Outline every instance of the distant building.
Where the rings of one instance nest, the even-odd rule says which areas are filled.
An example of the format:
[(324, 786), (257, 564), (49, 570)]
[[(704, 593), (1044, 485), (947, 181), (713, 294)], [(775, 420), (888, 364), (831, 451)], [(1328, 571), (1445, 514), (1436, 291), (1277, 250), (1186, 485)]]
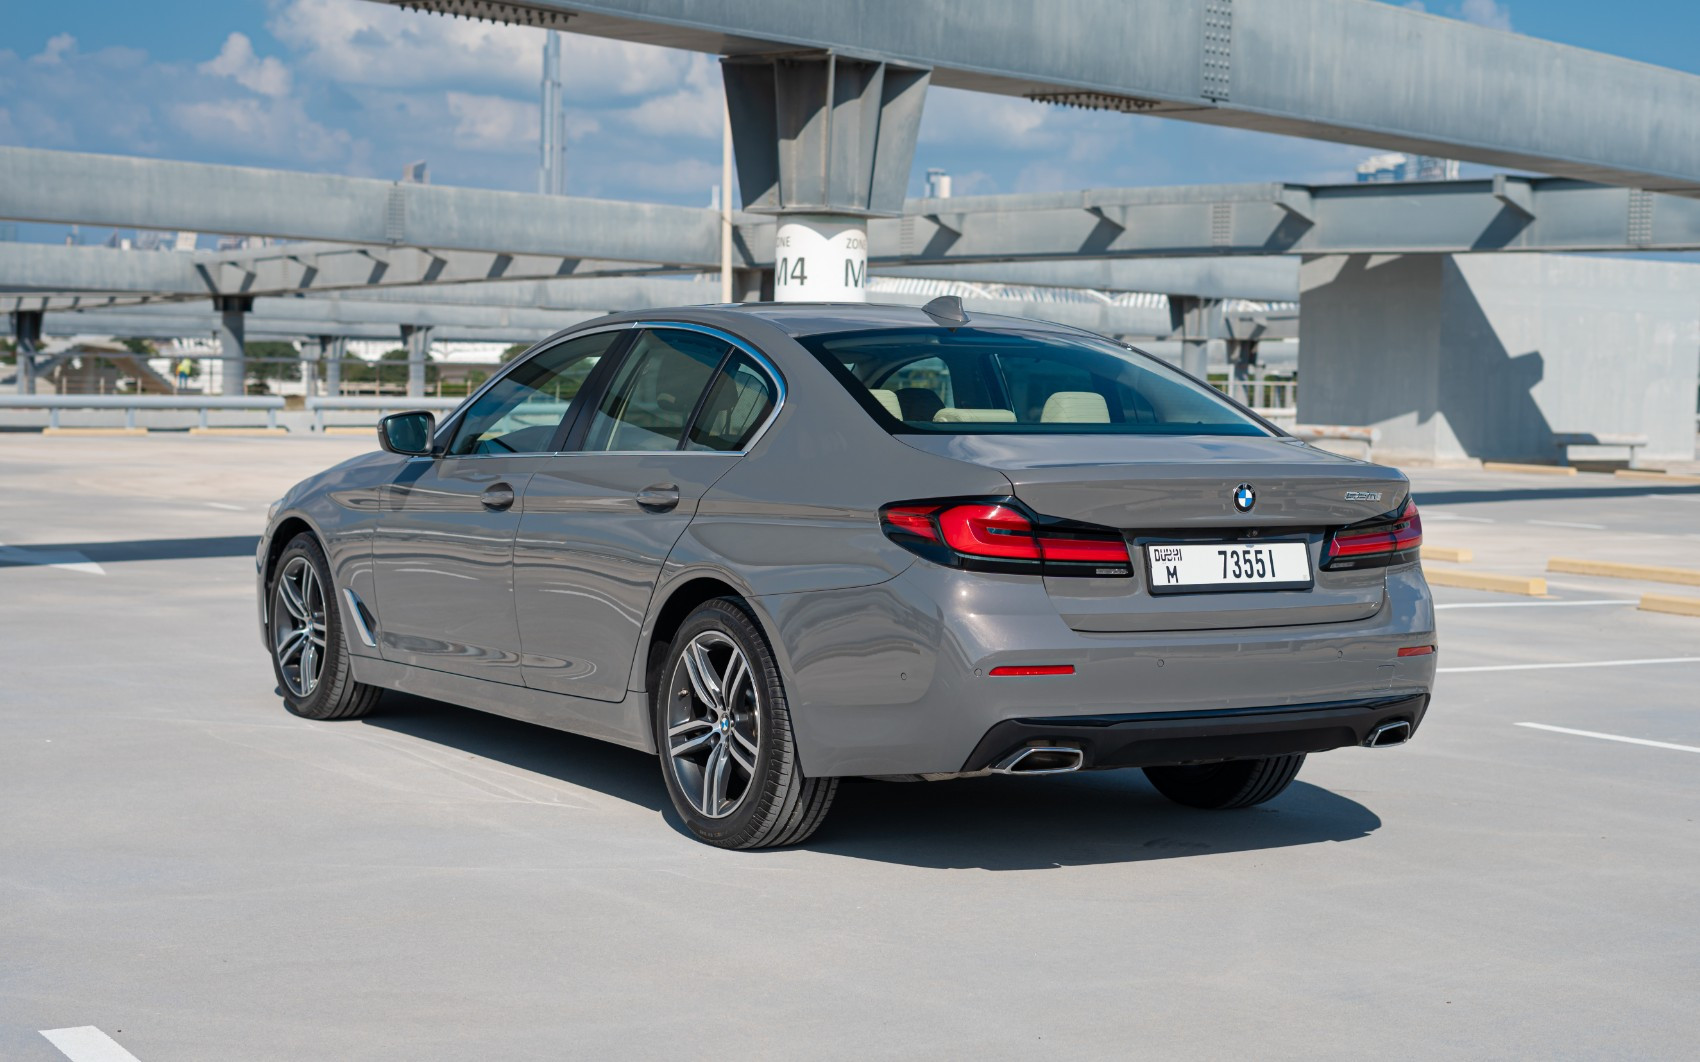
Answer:
[(1459, 161), (1424, 155), (1410, 155), (1403, 153), (1387, 153), (1370, 157), (1357, 167), (1356, 178), (1358, 183), (1454, 180), (1459, 177)]
[(950, 198), (952, 193), (952, 178), (948, 172), (939, 168), (931, 168), (926, 171), (925, 182), (925, 198)]
[(418, 160), (407, 165), (403, 170), (402, 183), (421, 184), (429, 184), (429, 174), (428, 165), (425, 160)]

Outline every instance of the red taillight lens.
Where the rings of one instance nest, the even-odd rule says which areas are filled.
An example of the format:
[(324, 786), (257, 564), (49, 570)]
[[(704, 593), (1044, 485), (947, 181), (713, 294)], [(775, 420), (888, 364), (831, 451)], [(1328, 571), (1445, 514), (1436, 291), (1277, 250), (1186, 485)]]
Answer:
[(1432, 645), (1423, 645), (1419, 646), (1403, 647), (1397, 650), (1397, 657), (1403, 658), (1432, 655), (1436, 652), (1436, 647)]
[(1073, 675), (1075, 670), (1073, 665), (1004, 665), (992, 668), (988, 674), (993, 677), (1031, 677)]
[(1040, 563), (1043, 574), (1123, 577), (1131, 575), (1131, 561), (1125, 539), (1108, 527), (1100, 534), (1038, 526), (1021, 508), (1003, 501), (945, 504), (897, 504), (882, 509), (882, 527), (893, 540), (933, 560), (970, 567), (1006, 567), (999, 570), (1023, 571), (1026, 564)]
[(1043, 558), (1030, 521), (1020, 513), (1005, 506), (970, 504), (950, 507), (939, 513), (937, 519), (945, 543), (958, 552), (968, 556), (1038, 561)]
[(1329, 539), (1327, 561), (1345, 560), (1403, 553), (1416, 550), (1421, 546), (1422, 536), (1421, 520), (1416, 504), (1409, 499), (1394, 522), (1360, 530), (1344, 530), (1334, 533)]
[(938, 531), (933, 522), (933, 513), (937, 510), (937, 506), (894, 506), (884, 510), (883, 517), (886, 523), (899, 530), (920, 536), (934, 541), (938, 541)]

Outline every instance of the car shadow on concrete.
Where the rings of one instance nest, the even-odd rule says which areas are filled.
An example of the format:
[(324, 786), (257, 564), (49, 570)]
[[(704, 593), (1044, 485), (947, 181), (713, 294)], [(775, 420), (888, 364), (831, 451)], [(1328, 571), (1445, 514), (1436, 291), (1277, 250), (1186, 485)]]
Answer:
[(1022, 870), (1150, 860), (1277, 848), (1366, 837), (1382, 824), (1378, 816), (1354, 800), (1299, 780), (1273, 801), (1247, 810), (1205, 811), (1177, 806), (1156, 792), (1138, 770), (1116, 770), (1046, 778), (977, 778), (938, 783), (856, 783), (841, 785), (838, 800), (822, 829), (806, 847), (851, 857), (930, 868)]
[[(1376, 831), (1382, 820), (1361, 803), (1299, 780), (1269, 804), (1237, 811), (1203, 811), (1176, 806), (1159, 795), (1136, 769), (1043, 778), (983, 778), (931, 783), (846, 780), (822, 829), (801, 848), (827, 854), (935, 869), (1023, 870), (1161, 859), (1355, 840)], [(413, 695), (391, 692), (364, 723), (588, 788), (659, 813), (674, 831), (686, 833), (668, 801), (655, 757), (646, 753)]]
[(362, 720), (365, 724), (497, 761), (520, 769), (591, 789), (654, 811), (666, 811), (670, 821), (673, 817), (654, 755), (606, 742), (396, 691), (387, 691), (376, 711)]

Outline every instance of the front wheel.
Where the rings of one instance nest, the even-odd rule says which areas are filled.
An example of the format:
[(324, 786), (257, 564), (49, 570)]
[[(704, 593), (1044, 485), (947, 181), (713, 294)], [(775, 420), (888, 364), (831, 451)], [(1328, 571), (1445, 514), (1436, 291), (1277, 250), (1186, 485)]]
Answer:
[(838, 778), (806, 778), (798, 763), (785, 694), (776, 663), (760, 629), (738, 601), (722, 597), (704, 603), (687, 618), (675, 636), (651, 702), (654, 732), (668, 794), (683, 823), (698, 840), (720, 847), (744, 850), (801, 843), (819, 827), (836, 794)]
[(1162, 795), (1179, 804), (1203, 809), (1229, 809), (1250, 807), (1271, 800), (1285, 790), (1294, 779), (1305, 760), (1305, 755), (1299, 754), (1210, 764), (1148, 767), (1143, 769), (1150, 782)]
[(326, 554), (311, 533), (303, 532), (290, 541), (278, 559), (270, 588), (268, 629), (275, 675), (287, 709), (298, 716), (319, 720), (345, 719), (365, 716), (376, 705), (382, 690), (353, 680)]

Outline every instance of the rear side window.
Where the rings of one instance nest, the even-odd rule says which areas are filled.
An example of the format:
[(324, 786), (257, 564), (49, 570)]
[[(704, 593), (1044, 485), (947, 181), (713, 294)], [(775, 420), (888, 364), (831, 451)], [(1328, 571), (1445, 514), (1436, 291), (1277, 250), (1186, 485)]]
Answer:
[(893, 432), (1003, 434), (1141, 434), (1268, 435), (1270, 431), (1211, 389), (1192, 380), (1155, 358), (1095, 337), (1054, 333), (940, 327), (855, 331), (801, 337), (797, 340), (824, 363), (884, 427)]
[(774, 382), (745, 355), (739, 353), (727, 365), (712, 385), (702, 409), (691, 428), (686, 449), (728, 452), (743, 449), (759, 426), (765, 422), (775, 405), (777, 397)]
[(625, 357), (594, 415), (584, 447), (588, 451), (661, 451), (677, 449), (700, 398), (732, 346), (725, 341), (702, 333), (678, 329), (657, 329), (643, 333)]

